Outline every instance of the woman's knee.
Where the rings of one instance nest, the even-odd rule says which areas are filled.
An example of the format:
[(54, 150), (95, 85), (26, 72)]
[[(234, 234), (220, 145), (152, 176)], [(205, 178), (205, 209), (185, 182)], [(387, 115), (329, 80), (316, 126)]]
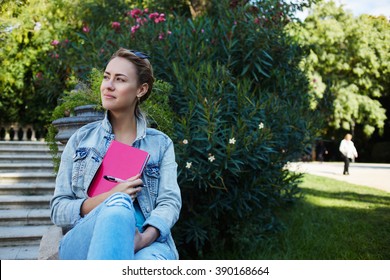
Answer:
[(99, 214), (99, 219), (103, 218), (112, 220), (111, 222), (123, 220), (124, 221), (134, 222), (134, 210), (133, 206), (132, 201), (129, 195), (122, 193), (115, 193), (108, 198), (104, 201), (105, 207), (102, 208)]
[(104, 202), (105, 205), (108, 206), (124, 206), (130, 209), (133, 209), (133, 205), (131, 197), (127, 194), (119, 192), (117, 192), (108, 197)]

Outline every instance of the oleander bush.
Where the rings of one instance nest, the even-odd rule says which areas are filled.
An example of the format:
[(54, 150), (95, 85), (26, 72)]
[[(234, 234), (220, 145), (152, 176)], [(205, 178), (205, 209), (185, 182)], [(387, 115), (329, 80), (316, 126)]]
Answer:
[[(182, 190), (183, 206), (179, 222), (174, 228), (174, 236), (182, 259), (210, 258), (225, 247), (236, 248), (237, 257), (244, 256), (256, 248), (256, 244), (283, 228), (274, 212), (285, 204), (294, 201), (300, 194), (298, 186), (300, 175), (288, 172), (285, 168), (286, 163), (300, 157), (306, 145), (312, 142), (318, 125), (317, 114), (310, 109), (307, 78), (298, 66), (303, 54), (300, 49), (284, 30), (291, 18), (294, 6), (283, 1), (222, 1), (212, 1), (211, 8), (201, 16), (195, 18), (149, 9), (133, 9), (125, 13), (117, 21), (96, 26), (91, 22), (85, 24), (82, 31), (66, 35), (69, 41), (64, 48), (55, 47), (60, 57), (68, 57), (74, 73), (82, 77), (94, 67), (102, 68), (111, 54), (119, 47), (140, 50), (150, 54), (156, 77), (170, 85), (169, 94), (159, 101), (160, 95), (155, 91), (158, 114), (163, 114), (169, 130), (156, 125), (174, 140), (178, 170), (178, 179)], [(161, 102), (167, 105), (159, 108)]]
[(167, 23), (172, 33), (153, 56), (162, 59), (158, 65), (168, 81), (175, 87), (171, 101), (177, 119), (175, 135), (177, 160), (179, 165), (179, 180), (183, 196), (183, 208), (180, 221), (174, 230), (183, 258), (207, 258), (227, 247), (236, 248), (237, 256), (244, 256), (271, 234), (282, 228), (274, 212), (279, 207), (296, 199), (299, 194), (298, 184), (300, 176), (284, 170), (285, 163), (300, 157), (305, 146), (312, 141), (318, 120), (315, 113), (309, 107), (307, 78), (297, 67), (302, 54), (299, 48), (284, 32), (284, 26), (288, 23), (287, 8), (283, 5), (271, 7), (264, 3), (257, 7), (240, 7), (224, 9), (222, 4), (213, 17), (204, 17), (193, 20), (176, 19)]

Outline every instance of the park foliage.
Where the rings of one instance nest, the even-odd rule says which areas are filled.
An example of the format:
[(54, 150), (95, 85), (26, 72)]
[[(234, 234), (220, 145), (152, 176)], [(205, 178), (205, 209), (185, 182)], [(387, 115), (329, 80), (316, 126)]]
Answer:
[[(309, 59), (305, 55), (305, 46), (290, 26), (294, 21), (294, 12), (303, 7), (284, 1), (269, 0), (265, 1), (131, 1), (75, 0), (55, 0), (49, 1), (28, 0), (24, 1), (6, 1), (8, 9), (2, 8), (0, 60), (3, 66), (0, 70), (0, 106), (1, 122), (33, 122), (40, 126), (49, 124), (53, 117), (59, 117), (66, 108), (66, 101), (73, 104), (76, 85), (85, 84), (94, 91), (96, 80), (112, 53), (120, 47), (139, 50), (149, 54), (158, 81), (151, 97), (143, 106), (152, 124), (169, 135), (174, 140), (179, 179), (183, 198), (183, 209), (174, 233), (182, 258), (201, 258), (229, 247), (237, 248), (238, 254), (255, 250), (257, 244), (281, 228), (274, 211), (298, 198), (300, 175), (289, 173), (284, 167), (286, 163), (299, 158), (307, 145), (312, 143), (322, 124), (323, 110), (327, 101), (325, 89), (319, 95), (313, 94), (313, 80), (318, 78), (322, 88), (326, 88), (326, 72), (301, 64)], [(372, 126), (380, 127), (380, 123), (372, 122)], [(304, 1), (303, 6), (314, 1)]]
[(180, 219), (173, 232), (183, 258), (196, 258), (221, 250), (227, 245), (236, 247), (238, 252), (247, 252), (271, 233), (279, 230), (279, 224), (273, 211), (281, 205), (293, 201), (299, 193), (298, 184), (299, 175), (293, 175), (283, 168), (286, 163), (300, 156), (305, 146), (313, 140), (317, 125), (315, 112), (311, 110), (308, 95), (308, 82), (304, 73), (298, 66), (303, 54), (299, 47), (284, 30), (290, 19), (292, 9), (290, 5), (273, 1), (250, 5), (233, 4), (229, 1), (215, 1), (211, 15), (207, 14), (194, 18), (138, 6), (128, 10), (108, 23), (85, 21), (80, 27), (54, 42), (51, 53), (63, 63), (71, 59), (71, 69), (79, 79), (86, 77), (92, 68), (102, 69), (112, 53), (119, 47), (141, 50), (149, 54), (157, 78), (171, 85), (172, 89), (155, 93), (156, 97), (168, 95), (170, 108), (160, 112), (144, 108), (153, 119), (170, 113), (174, 130), (167, 131), (157, 120), (154, 124), (169, 135), (175, 143), (179, 180), (183, 198), (183, 207)]

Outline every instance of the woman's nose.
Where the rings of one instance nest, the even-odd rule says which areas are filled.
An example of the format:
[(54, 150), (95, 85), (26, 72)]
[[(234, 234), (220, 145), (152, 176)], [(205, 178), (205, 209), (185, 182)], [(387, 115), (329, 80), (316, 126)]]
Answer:
[(103, 81), (103, 87), (104, 87), (108, 89), (112, 90), (114, 89), (114, 85), (112, 80), (110, 79)]

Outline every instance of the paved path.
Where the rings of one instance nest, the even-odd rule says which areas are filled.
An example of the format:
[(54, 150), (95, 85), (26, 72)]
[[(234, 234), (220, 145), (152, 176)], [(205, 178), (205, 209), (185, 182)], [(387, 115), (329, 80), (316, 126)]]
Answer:
[(299, 172), (328, 177), (334, 179), (344, 181), (351, 183), (375, 188), (390, 192), (390, 164), (368, 163), (360, 163), (356, 162), (350, 164), (349, 171), (350, 175), (344, 175), (342, 174), (344, 162), (295, 162), (289, 164), (289, 169)]

